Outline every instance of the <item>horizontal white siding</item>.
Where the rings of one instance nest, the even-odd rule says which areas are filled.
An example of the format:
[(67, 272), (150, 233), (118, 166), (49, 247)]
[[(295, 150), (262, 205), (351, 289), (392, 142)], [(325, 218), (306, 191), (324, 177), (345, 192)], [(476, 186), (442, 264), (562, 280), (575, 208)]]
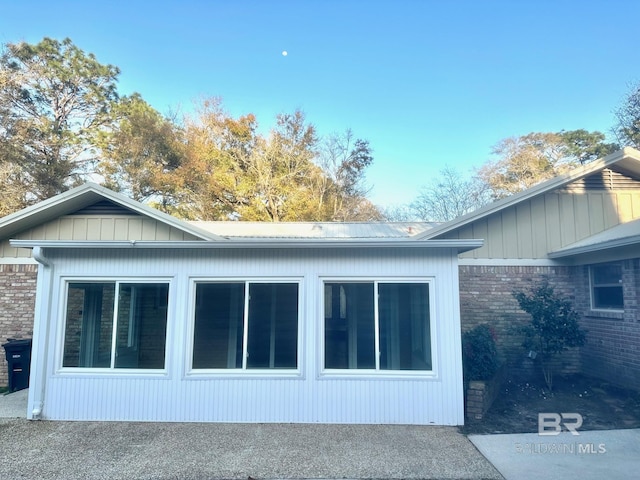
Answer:
[[(43, 418), (66, 420), (205, 421), (226, 422), (384, 423), (458, 425), (463, 423), (463, 399), (456, 253), (447, 249), (402, 249), (322, 250), (271, 250), (239, 251), (191, 250), (187, 251), (147, 250), (47, 252), (55, 268), (53, 283), (43, 411)], [(435, 336), (433, 344), (434, 375), (391, 378), (353, 376), (338, 378), (320, 375), (321, 306), (319, 300), (321, 277), (369, 278), (432, 277), (431, 302), (435, 302)], [(198, 277), (253, 278), (299, 278), (302, 295), (300, 326), (302, 332), (298, 376), (263, 378), (252, 375), (196, 377), (188, 375), (187, 349), (189, 342), (191, 280)], [(63, 317), (61, 307), (64, 278), (81, 276), (96, 277), (171, 277), (166, 374), (153, 375), (87, 375), (56, 372), (56, 364), (59, 360)], [(30, 393), (30, 405), (39, 405), (37, 389)], [(44, 336), (34, 341), (46, 342)]]

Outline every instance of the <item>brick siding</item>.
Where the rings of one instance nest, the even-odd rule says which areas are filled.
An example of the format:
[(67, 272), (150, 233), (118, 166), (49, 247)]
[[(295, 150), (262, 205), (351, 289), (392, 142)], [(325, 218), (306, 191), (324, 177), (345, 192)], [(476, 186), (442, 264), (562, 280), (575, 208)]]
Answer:
[[(27, 264), (14, 265), (0, 264), (0, 343), (6, 343), (7, 338), (22, 339), (32, 337), (33, 329), (37, 272), (37, 265)], [(0, 386), (6, 386), (8, 382), (8, 369), (4, 349), (2, 348), (0, 364)]]
[(520, 310), (512, 294), (514, 290), (528, 289), (533, 283), (546, 277), (557, 293), (572, 301), (580, 316), (580, 325), (588, 331), (586, 345), (579, 349), (572, 349), (562, 354), (558, 360), (559, 372), (565, 374), (580, 372), (625, 387), (640, 390), (640, 259), (621, 261), (623, 269), (624, 313), (611, 314), (590, 311), (589, 266), (460, 266), (460, 295), (462, 330), (466, 331), (478, 324), (486, 323), (492, 326), (495, 332), (498, 349), (506, 362), (511, 376), (528, 378), (536, 372), (536, 366), (521, 346), (522, 336), (514, 332), (514, 328), (528, 323), (529, 316)]
[[(494, 327), (498, 347), (508, 366), (511, 376), (532, 376), (535, 372), (535, 366), (521, 346), (522, 338), (513, 328), (528, 323), (528, 315), (520, 310), (511, 293), (515, 290), (528, 289), (533, 283), (547, 277), (556, 291), (574, 302), (576, 308), (581, 314), (581, 325), (588, 330), (587, 344), (578, 351), (565, 352), (560, 359), (562, 373), (582, 372), (624, 386), (640, 390), (640, 258), (623, 261), (624, 314), (611, 316), (590, 312), (588, 266), (460, 266), (460, 294), (462, 327), (464, 331), (484, 322)], [(31, 338), (33, 329), (37, 265), (12, 265), (0, 264), (0, 342), (4, 344), (7, 338)], [(3, 349), (0, 361), (0, 387), (7, 384), (7, 365)]]
[[(479, 324), (489, 324), (495, 332), (497, 347), (508, 367), (508, 374), (513, 377), (529, 378), (537, 372), (537, 365), (530, 359), (522, 346), (523, 336), (517, 332), (517, 328), (530, 323), (530, 316), (521, 310), (513, 295), (513, 291), (528, 290), (536, 282), (547, 278), (557, 293), (572, 301), (575, 301), (575, 289), (572, 282), (574, 274), (571, 267), (561, 266), (469, 266), (463, 265), (459, 267), (461, 320), (463, 332)], [(580, 357), (578, 349), (571, 349), (556, 358), (559, 372), (563, 374), (580, 372)]]
[(583, 314), (582, 325), (589, 331), (587, 335), (587, 344), (581, 349), (583, 373), (626, 387), (640, 390), (640, 309), (638, 303), (640, 296), (640, 258), (622, 261), (622, 272), (624, 303), (624, 313), (610, 314), (603, 312), (594, 312), (590, 310), (590, 297), (589, 270), (587, 266), (576, 267), (578, 274), (577, 282), (578, 288), (577, 302)]

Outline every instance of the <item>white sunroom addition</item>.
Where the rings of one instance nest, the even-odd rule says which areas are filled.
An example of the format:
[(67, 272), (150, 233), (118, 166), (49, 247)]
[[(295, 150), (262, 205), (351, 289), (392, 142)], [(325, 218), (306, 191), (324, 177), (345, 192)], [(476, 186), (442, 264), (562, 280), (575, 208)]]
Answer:
[[(263, 237), (231, 235), (226, 224), (220, 234), (196, 240), (64, 240), (14, 239), (11, 246), (31, 249), (39, 264), (28, 414), (32, 419), (231, 422), (382, 423), (455, 425), (464, 424), (457, 257), (460, 252), (481, 246), (481, 240), (415, 240), (409, 230), (389, 234), (386, 224), (344, 224), (339, 227), (323, 224), (290, 224), (285, 227), (263, 225)], [(117, 202), (121, 196), (99, 189), (111, 201)], [(197, 227), (216, 232), (218, 223)]]

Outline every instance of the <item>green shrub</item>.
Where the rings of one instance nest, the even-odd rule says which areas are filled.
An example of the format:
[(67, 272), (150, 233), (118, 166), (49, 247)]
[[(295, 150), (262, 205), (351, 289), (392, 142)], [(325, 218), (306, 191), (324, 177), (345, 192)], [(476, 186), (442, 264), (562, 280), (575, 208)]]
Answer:
[(495, 334), (491, 327), (486, 324), (480, 324), (463, 334), (462, 338), (463, 356), (463, 369), (465, 382), (480, 380), (489, 380), (497, 371), (500, 365), (495, 339)]
[(580, 328), (578, 321), (579, 316), (570, 301), (559, 296), (546, 280), (534, 285), (529, 292), (518, 291), (513, 293), (521, 309), (531, 316), (531, 323), (521, 328), (521, 332), (524, 336), (523, 346), (527, 351), (536, 352), (531, 358), (536, 358), (540, 363), (545, 381), (550, 391), (553, 387), (554, 364), (553, 360), (555, 356), (570, 348), (584, 346), (586, 331)]

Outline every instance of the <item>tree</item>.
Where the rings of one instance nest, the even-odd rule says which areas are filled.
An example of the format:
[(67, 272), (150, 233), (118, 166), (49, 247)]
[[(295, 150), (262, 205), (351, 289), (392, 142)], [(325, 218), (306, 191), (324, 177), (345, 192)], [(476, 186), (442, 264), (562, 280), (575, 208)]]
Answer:
[(357, 220), (362, 221), (379, 220), (383, 218), (380, 212), (366, 197), (369, 191), (365, 183), (365, 171), (373, 163), (373, 153), (368, 140), (355, 138), (351, 130), (347, 129), (343, 134), (333, 134), (322, 140), (318, 162), (324, 173), (321, 177), (321, 182), (317, 196), (319, 203), (318, 207), (322, 210), (327, 210), (327, 215), (331, 221)]
[(254, 189), (254, 184), (249, 172), (261, 138), (256, 132), (258, 124), (254, 115), (250, 114), (234, 119), (223, 109), (221, 99), (217, 98), (204, 99), (197, 111), (197, 116), (185, 118), (185, 156), (183, 164), (176, 172), (180, 185), (176, 188), (181, 191), (182, 204), (189, 210), (184, 212), (185, 217), (206, 220), (227, 220), (240, 218), (239, 210), (251, 203)]
[(478, 176), (489, 188), (494, 199), (500, 199), (529, 188), (543, 181), (564, 173), (580, 165), (612, 152), (618, 148), (616, 144), (605, 143), (605, 136), (599, 132), (588, 132), (584, 129), (554, 133), (532, 133), (523, 136), (504, 139), (494, 146), (491, 152), (499, 158), (487, 162), (478, 170)]
[(489, 203), (491, 199), (486, 185), (475, 178), (465, 180), (458, 171), (451, 167), (445, 167), (440, 173), (438, 177), (432, 180), (430, 184), (422, 188), (417, 198), (411, 205), (411, 209), (417, 217), (425, 221), (448, 221), (477, 209)]
[(346, 220), (379, 218), (378, 210), (365, 198), (363, 184), (363, 171), (372, 161), (371, 151), (366, 140), (354, 140), (350, 134), (334, 140), (331, 161), (319, 154), (321, 144), (314, 126), (307, 122), (302, 111), (278, 115), (274, 126), (266, 137), (257, 133), (258, 123), (252, 113), (235, 119), (224, 110), (220, 99), (204, 100), (197, 117), (185, 120), (185, 152), (183, 164), (175, 170), (176, 180), (183, 182), (175, 190), (181, 192), (182, 205), (189, 205), (189, 211), (182, 212), (186, 217), (211, 220), (296, 221)]
[(558, 133), (564, 149), (564, 156), (571, 158), (575, 158), (579, 163), (583, 165), (612, 153), (620, 148), (619, 144), (615, 143), (607, 143), (605, 135), (597, 131), (591, 132), (581, 129), (570, 131), (562, 131)]
[(553, 385), (554, 361), (555, 356), (570, 348), (585, 345), (586, 332), (579, 327), (578, 320), (578, 314), (569, 301), (557, 295), (547, 281), (543, 281), (533, 286), (529, 292), (519, 291), (512, 293), (521, 309), (531, 316), (530, 324), (523, 327), (521, 331), (524, 335), (523, 347), (533, 352), (532, 356), (540, 361), (544, 379), (551, 392)]
[(35, 45), (24, 43), (6, 44), (0, 59), (0, 137), (4, 155), (0, 161), (20, 170), (21, 174), (8, 181), (23, 183), (18, 187), (29, 192), (26, 203), (33, 203), (61, 192), (83, 180), (95, 164), (97, 153), (94, 144), (97, 133), (109, 124), (112, 103), (117, 99), (116, 82), (119, 71), (116, 67), (99, 63), (93, 54), (86, 54), (67, 38), (61, 42), (47, 37)]
[(184, 156), (184, 144), (181, 131), (175, 122), (164, 117), (141, 98), (138, 93), (131, 96), (122, 98), (113, 108), (114, 125), (112, 129), (103, 133), (100, 138), (102, 154), (98, 170), (104, 179), (104, 184), (107, 188), (124, 193), (137, 201), (150, 201), (165, 212), (172, 210), (178, 201), (176, 191), (181, 182), (176, 176), (176, 170), (182, 165)]
[[(0, 190), (2, 193), (2, 198), (0, 201), (0, 217), (10, 214), (27, 206), (28, 191), (22, 178), (23, 174), (21, 170), (16, 165), (9, 162), (0, 162)], [(0, 151), (0, 159), (2, 154)]]
[(627, 95), (624, 101), (615, 111), (615, 115), (617, 122), (613, 128), (613, 131), (618, 141), (622, 145), (640, 148), (640, 83), (631, 86)]

